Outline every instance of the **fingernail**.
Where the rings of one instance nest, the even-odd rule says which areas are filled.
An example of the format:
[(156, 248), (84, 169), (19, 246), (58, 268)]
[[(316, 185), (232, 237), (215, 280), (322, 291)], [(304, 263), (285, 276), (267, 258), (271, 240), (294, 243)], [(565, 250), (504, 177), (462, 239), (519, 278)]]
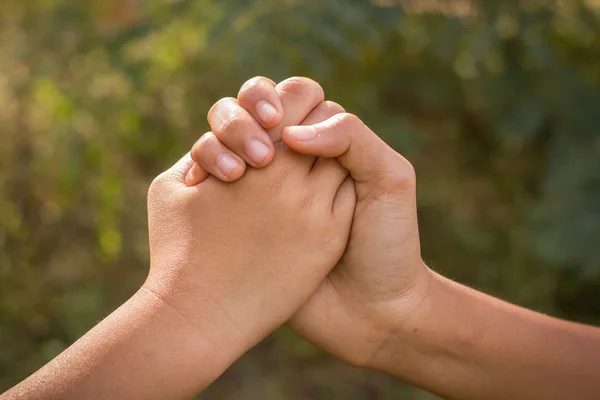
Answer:
[(194, 163), (186, 175), (185, 181), (186, 185), (191, 186), (195, 184), (196, 176), (196, 170), (195, 172), (197, 165), (195, 164)]
[(317, 136), (317, 130), (312, 126), (293, 126), (286, 128), (287, 134), (295, 138), (300, 141), (305, 141), (313, 139)]
[(219, 170), (228, 178), (232, 170), (238, 165), (238, 161), (230, 155), (224, 154), (220, 154), (216, 160), (216, 164)]
[(256, 165), (260, 165), (270, 153), (270, 149), (267, 145), (262, 142), (258, 140), (251, 140), (248, 145), (247, 152), (248, 155), (251, 159)]
[(269, 103), (265, 101), (259, 101), (256, 107), (256, 111), (259, 117), (263, 123), (269, 123), (278, 115), (278, 111), (274, 106)]

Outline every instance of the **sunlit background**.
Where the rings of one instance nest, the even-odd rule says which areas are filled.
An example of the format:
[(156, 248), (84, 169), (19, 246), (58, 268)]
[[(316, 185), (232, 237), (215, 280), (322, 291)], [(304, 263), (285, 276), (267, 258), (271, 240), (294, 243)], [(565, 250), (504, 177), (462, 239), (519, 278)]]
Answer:
[[(176, 161), (208, 127), (205, 112), (220, 97), (235, 96), (240, 85), (251, 76), (264, 75), (279, 81), (294, 74), (312, 77), (323, 85), (327, 97), (360, 116), (370, 127), (414, 163), (418, 176), (419, 214), (424, 257), (429, 265), (449, 277), (518, 304), (555, 315), (590, 323), (600, 323), (600, 14), (597, 0), (457, 0), (453, 1), (281, 0), (2, 0), (0, 10), (0, 393), (25, 377), (68, 346), (132, 294), (144, 280), (148, 267), (147, 223), (145, 197), (150, 179)], [(244, 356), (200, 398), (205, 399), (433, 399), (430, 395), (376, 373), (350, 368), (282, 329)]]

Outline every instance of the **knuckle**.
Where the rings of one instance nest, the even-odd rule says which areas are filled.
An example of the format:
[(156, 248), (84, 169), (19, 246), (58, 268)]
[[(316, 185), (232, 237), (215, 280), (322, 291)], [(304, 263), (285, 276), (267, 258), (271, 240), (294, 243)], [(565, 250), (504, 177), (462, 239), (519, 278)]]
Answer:
[(212, 132), (207, 132), (200, 137), (194, 144), (190, 152), (190, 155), (193, 161), (202, 165), (207, 153), (211, 147), (215, 146), (218, 140)]
[(284, 190), (285, 184), (285, 177), (282, 175), (273, 175), (269, 181), (266, 186), (267, 191), (271, 194), (271, 202), (278, 205), (282, 202), (285, 202), (281, 195), (286, 191)]
[(213, 119), (214, 115), (224, 108), (227, 108), (227, 106), (236, 100), (237, 99), (235, 99), (231, 97), (226, 97), (218, 100), (209, 110), (207, 116), (207, 118), (209, 122)]
[[(187, 201), (185, 196), (182, 197), (182, 193), (178, 191), (174, 185), (172, 180), (169, 176), (169, 172), (165, 171), (156, 177), (151, 183), (148, 189), (147, 199), (148, 215), (150, 220), (162, 219), (170, 215), (175, 210), (182, 205), (185, 205)], [(201, 200), (202, 196), (196, 198)]]
[(318, 100), (323, 101), (324, 97), (324, 92), (321, 86), (315, 81), (309, 78), (301, 77), (292, 77), (283, 81), (279, 84), (279, 88), (283, 91), (297, 96), (308, 96), (314, 99)]
[(336, 114), (346, 113), (346, 110), (341, 105), (337, 103), (332, 101), (327, 100), (322, 103), (322, 107), (326, 110), (335, 115)]
[(330, 129), (334, 130), (341, 140), (338, 140), (338, 143), (341, 147), (343, 145), (349, 148), (351, 144), (355, 139), (355, 136), (362, 133), (365, 127), (364, 123), (356, 116), (350, 113), (341, 113), (333, 116), (330, 120)]
[(238, 114), (232, 115), (217, 126), (213, 127), (213, 132), (216, 137), (217, 138), (221, 139), (225, 137), (232, 137), (235, 133), (243, 131), (244, 128), (248, 128), (248, 120), (242, 116)]
[(289, 167), (284, 166), (280, 166), (277, 168), (275, 168), (271, 174), (268, 184), (268, 186), (272, 193), (276, 194), (280, 194), (285, 192), (286, 183), (288, 179), (289, 171)]
[(269, 82), (268, 78), (262, 76), (258, 76), (250, 79), (243, 84), (238, 93), (238, 99), (244, 98), (251, 97), (254, 92), (261, 90), (267, 85), (271, 86), (267, 83)]
[(344, 112), (336, 115), (335, 117), (336, 119), (334, 126), (342, 129), (345, 131), (354, 131), (363, 128), (364, 124), (360, 118), (353, 114)]
[(206, 148), (214, 144), (217, 139), (212, 132), (207, 132), (200, 137), (194, 144), (192, 147), (191, 154), (194, 161), (198, 161), (193, 157), (197, 156), (202, 155)]
[(164, 191), (164, 189), (166, 181), (166, 175), (165, 171), (154, 178), (151, 183), (148, 190), (148, 199), (150, 200), (154, 198)]
[(393, 162), (389, 164), (392, 166), (386, 174), (385, 178), (391, 188), (397, 188), (395, 189), (405, 190), (409, 189), (414, 190), (416, 187), (416, 173), (413, 165), (405, 158), (399, 154), (395, 152)]
[(215, 142), (217, 139), (213, 132), (209, 131), (202, 135), (196, 143), (200, 146), (206, 146), (211, 144)]
[(299, 208), (304, 211), (307, 211), (312, 209), (315, 203), (316, 199), (316, 195), (313, 191), (307, 190), (300, 197), (300, 201)]
[(267, 174), (266, 184), (265, 185), (267, 189), (272, 195), (276, 195), (281, 201), (286, 202), (292, 201), (289, 196), (297, 196), (298, 190), (292, 183), (290, 186), (290, 180), (296, 169), (294, 163), (289, 162), (289, 157), (285, 156), (292, 152), (286, 149), (281, 149), (276, 157), (274, 162), (264, 169)]

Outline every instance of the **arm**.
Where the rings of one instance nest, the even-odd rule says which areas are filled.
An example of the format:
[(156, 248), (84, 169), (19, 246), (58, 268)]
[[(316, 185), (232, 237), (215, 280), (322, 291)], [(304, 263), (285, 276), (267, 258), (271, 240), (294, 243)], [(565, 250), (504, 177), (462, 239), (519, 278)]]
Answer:
[(505, 302), (451, 281), (432, 272), (432, 276), (425, 300), (409, 320), (398, 308), (398, 318), (389, 328), (393, 333), (376, 354), (369, 366), (387, 373), (448, 398), (473, 399), (489, 398), (494, 399), (518, 398), (535, 399), (562, 399), (567, 398), (590, 399), (600, 397), (600, 329), (552, 318)]
[[(300, 155), (284, 147), (273, 149), (272, 144), (266, 159), (272, 161), (268, 168), (248, 170), (242, 180), (225, 185), (212, 178), (191, 186), (185, 184), (185, 177), (190, 175), (194, 154), (189, 154), (154, 180), (148, 192), (149, 237), (151, 265), (148, 278), (142, 289), (128, 302), (36, 374), (6, 394), (6, 398), (38, 399), (43, 398), (117, 398), (142, 399), (189, 398), (201, 391), (222, 373), (232, 362), (282, 324), (303, 304), (339, 259), (346, 245), (355, 203), (354, 183), (336, 160), (319, 160), (315, 157)], [(207, 133), (199, 140), (213, 153), (220, 149), (216, 136), (235, 138), (239, 131), (256, 134), (255, 140), (270, 140), (251, 115), (233, 99), (223, 99), (210, 111), (209, 118), (214, 132)], [(284, 86), (289, 91), (283, 102), (296, 105), (286, 118), (305, 118), (321, 100), (322, 90), (314, 81), (291, 80)], [(223, 180), (244, 171), (245, 165), (232, 165), (231, 158), (220, 176)], [(297, 94), (301, 89), (316, 94), (309, 100)]]
[[(416, 220), (415, 177), (405, 160), (388, 147), (355, 117), (339, 117), (311, 127), (290, 127), (281, 137), (288, 146), (304, 153), (325, 156), (338, 156), (341, 163), (350, 170), (356, 182), (358, 199), (353, 228), (361, 229), (356, 235), (365, 235), (370, 226), (358, 227), (363, 207), (372, 207), (369, 222), (375, 224), (374, 217), (380, 218), (376, 241), (365, 246), (365, 240), (355, 242), (352, 230), (346, 255), (350, 257), (352, 248), (360, 249), (361, 257), (349, 259), (348, 264), (360, 271), (379, 271), (367, 280), (352, 282), (360, 290), (365, 290), (371, 301), (369, 316), (373, 330), (384, 334), (369, 360), (358, 364), (383, 371), (448, 398), (467, 399), (529, 399), (600, 398), (600, 329), (559, 320), (515, 306), (448, 280), (434, 273), (423, 262), (420, 255), (418, 230)], [(360, 306), (354, 313), (365, 316), (368, 307)], [(349, 292), (343, 296), (351, 302), (353, 294)], [(378, 198), (380, 202), (375, 202), (367, 196)], [(361, 196), (369, 200), (363, 202)]]
[[(109, 398), (141, 398), (145, 399), (190, 398), (201, 391), (219, 376), (237, 357), (245, 346), (238, 338), (233, 338), (230, 330), (215, 317), (215, 324), (196, 324), (185, 318), (150, 290), (144, 287), (129, 300), (61, 354), (33, 375), (1, 397), (7, 399), (41, 399), (76, 398), (80, 399)], [(206, 310), (203, 315), (214, 315), (214, 311)]]
[[(280, 136), (286, 145), (300, 153), (336, 158), (351, 174), (355, 181), (357, 200), (349, 242), (344, 256), (312, 296), (289, 322), (290, 327), (310, 341), (353, 365), (377, 369), (449, 398), (472, 399), (505, 399), (600, 398), (600, 329), (558, 320), (512, 305), (450, 281), (436, 274), (425, 265), (421, 259), (417, 216), (415, 172), (409, 162), (382, 141), (355, 116), (343, 113), (343, 108), (337, 104), (338, 114), (327, 120), (317, 119), (284, 129)], [(197, 148), (198, 152), (206, 156), (198, 158), (205, 170), (216, 176), (215, 155)]]

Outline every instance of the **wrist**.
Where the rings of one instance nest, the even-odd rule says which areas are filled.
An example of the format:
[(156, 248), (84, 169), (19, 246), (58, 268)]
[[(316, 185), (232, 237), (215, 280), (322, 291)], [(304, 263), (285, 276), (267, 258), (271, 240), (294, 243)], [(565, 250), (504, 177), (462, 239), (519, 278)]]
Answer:
[(418, 384), (412, 376), (422, 368), (429, 368), (428, 364), (438, 362), (447, 356), (446, 351), (446, 344), (450, 335), (449, 326), (443, 326), (447, 323), (449, 310), (455, 301), (453, 299), (458, 285), (448, 280), (425, 266), (424, 272), (412, 291), (395, 303), (385, 326), (386, 338), (365, 367), (390, 374), (414, 384)]
[(144, 330), (149, 333), (144, 338), (151, 338), (150, 348), (160, 349), (156, 353), (164, 352), (170, 356), (164, 358), (171, 361), (171, 365), (163, 363), (162, 368), (169, 368), (178, 373), (181, 386), (188, 386), (193, 382), (195, 394), (203, 390), (219, 377), (230, 365), (246, 351), (235, 337), (232, 330), (208, 312), (204, 313), (200, 310), (206, 308), (199, 304), (197, 313), (193, 315), (179, 305), (177, 301), (159, 290), (153, 285), (145, 283), (132, 298), (128, 303), (135, 303), (125, 312), (132, 316), (134, 320), (144, 319)]
[(150, 275), (137, 294), (148, 302), (152, 303), (156, 313), (160, 315), (161, 319), (184, 331), (195, 340), (202, 344), (213, 353), (213, 357), (219, 357), (219, 364), (223, 364), (226, 368), (255, 344), (249, 338), (249, 334), (241, 328), (237, 322), (215, 298), (210, 296), (211, 290), (191, 281), (181, 284), (165, 278)]
[(138, 398), (151, 399), (174, 398), (191, 398), (208, 386), (240, 355), (231, 349), (230, 343), (215, 336), (208, 325), (199, 329), (162, 299), (144, 286), (127, 301), (66, 350), (15, 389), (22, 398)]
[(483, 326), (479, 323), (491, 310), (488, 304), (482, 304), (482, 294), (448, 279), (428, 269), (430, 275), (425, 292), (413, 313), (408, 317), (400, 312), (396, 319), (396, 328), (380, 348), (369, 367), (396, 377), (411, 384), (424, 388), (443, 397), (450, 397), (456, 391), (455, 382), (473, 381), (480, 373), (482, 367), (475, 356), (484, 329), (493, 328), (489, 326)]

